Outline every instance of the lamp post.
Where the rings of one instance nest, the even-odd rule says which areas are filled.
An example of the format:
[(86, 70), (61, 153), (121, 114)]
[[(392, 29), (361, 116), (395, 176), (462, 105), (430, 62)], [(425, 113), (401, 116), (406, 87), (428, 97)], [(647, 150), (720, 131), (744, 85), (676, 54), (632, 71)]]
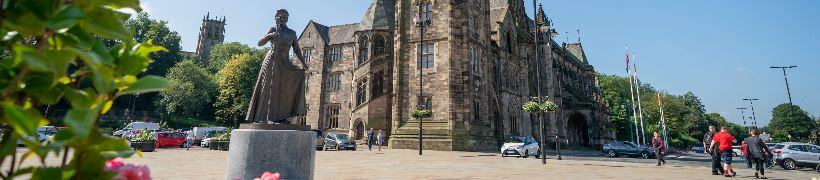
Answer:
[(741, 110), (742, 119), (744, 127), (747, 128), (747, 131), (749, 127), (747, 126), (746, 125), (745, 113), (744, 110), (748, 108), (743, 107), (739, 107), (735, 109)]
[[(544, 121), (541, 117), (543, 113), (548, 112), (554, 112), (558, 107), (556, 104), (549, 100), (549, 96), (538, 96), (534, 97), (531, 97), (531, 101), (524, 104), (522, 108), (527, 111), (531, 113), (535, 113), (537, 118), (541, 119), (540, 130), (541, 141), (539, 144), (539, 154), (542, 160), (542, 164), (546, 164), (545, 141), (546, 138), (543, 131), (545, 127)], [(560, 159), (560, 152), (558, 158)]]
[[(419, 37), (420, 35), (420, 41), (418, 49), (418, 64), (419, 78), (419, 82), (418, 109), (422, 109), (431, 108), (424, 105), (426, 100), (423, 99), (423, 74), (422, 59), (424, 44), (424, 39), (425, 27), (430, 26), (431, 22), (430, 17), (425, 17), (422, 19), (425, 3), (419, 1), (418, 6), (418, 17), (414, 18), (413, 21), (420, 30)], [(419, 155), (422, 155), (423, 143), (422, 144), (423, 124), (423, 117), (419, 115), (418, 120), (418, 124), (419, 130), (418, 134), (419, 148)]]
[(792, 105), (792, 99), (791, 97), (789, 85), (786, 72), (786, 69), (789, 69), (797, 67), (798, 66), (787, 66), (781, 67), (773, 66), (769, 68), (776, 69), (781, 69), (783, 73), (786, 85), (788, 97), (789, 99), (789, 104)]
[(753, 114), (753, 121), (754, 129), (757, 129), (756, 121), (756, 117), (753, 104), (753, 101), (756, 101), (760, 99), (752, 98), (745, 98), (741, 100), (748, 101), (750, 102), (750, 106)]

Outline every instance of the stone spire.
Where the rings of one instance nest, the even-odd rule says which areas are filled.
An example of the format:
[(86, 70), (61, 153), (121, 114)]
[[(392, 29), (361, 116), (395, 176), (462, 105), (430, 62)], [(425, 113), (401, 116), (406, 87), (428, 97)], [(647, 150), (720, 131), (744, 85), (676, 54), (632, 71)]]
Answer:
[(395, 16), (395, 0), (372, 0), (369, 7), (367, 11), (364, 15), (358, 30), (392, 30), (394, 26)]
[(538, 14), (537, 12), (536, 19), (536, 25), (539, 26), (550, 26), (551, 24), (547, 17), (546, 16), (543, 9), (543, 5), (540, 3), (539, 2)]

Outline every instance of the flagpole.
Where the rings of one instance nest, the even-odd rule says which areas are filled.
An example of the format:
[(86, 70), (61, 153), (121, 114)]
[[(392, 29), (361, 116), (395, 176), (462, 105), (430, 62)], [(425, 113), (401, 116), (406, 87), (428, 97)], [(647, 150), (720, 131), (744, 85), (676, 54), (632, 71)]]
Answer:
[(664, 139), (664, 147), (667, 148), (668, 148), (668, 141), (667, 136), (668, 138), (666, 123), (665, 125), (665, 120), (663, 110), (662, 101), (662, 97), (660, 92), (658, 92), (658, 102), (661, 119), (661, 125), (663, 133)]
[(637, 75), (637, 68), (634, 50), (632, 56), (633, 62), (633, 69), (634, 69), (633, 73), (635, 82), (638, 105), (638, 109), (640, 122), (640, 128), (641, 132), (643, 145), (646, 145), (646, 136), (645, 131), (644, 120), (642, 110), (641, 99), (640, 86), (640, 82)]
[(631, 96), (630, 100), (632, 108), (632, 113), (631, 117), (633, 120), (634, 126), (632, 126), (635, 131), (634, 133), (633, 140), (636, 144), (641, 144), (640, 142), (640, 138), (639, 134), (637, 117), (635, 116), (636, 108), (634, 98), (634, 94), (633, 77), (631, 76), (631, 72), (629, 68), (629, 50), (627, 45), (626, 50), (626, 68), (627, 76), (629, 77), (630, 85), (630, 96)]

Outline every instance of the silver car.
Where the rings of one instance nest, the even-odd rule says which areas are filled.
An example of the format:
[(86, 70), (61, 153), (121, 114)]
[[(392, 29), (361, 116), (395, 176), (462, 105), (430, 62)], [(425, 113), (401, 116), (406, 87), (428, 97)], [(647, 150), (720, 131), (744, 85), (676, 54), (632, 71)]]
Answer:
[(328, 133), (325, 139), (324, 150), (331, 149), (339, 150), (343, 150), (346, 149), (355, 151), (357, 146), (355, 141), (349, 138), (350, 137), (346, 134), (336, 133)]
[(771, 150), (774, 154), (774, 158), (778, 164), (780, 164), (784, 169), (791, 170), (796, 169), (799, 167), (806, 167), (817, 168), (818, 164), (820, 164), (820, 147), (810, 144), (806, 143), (790, 142), (786, 142), (775, 145)]

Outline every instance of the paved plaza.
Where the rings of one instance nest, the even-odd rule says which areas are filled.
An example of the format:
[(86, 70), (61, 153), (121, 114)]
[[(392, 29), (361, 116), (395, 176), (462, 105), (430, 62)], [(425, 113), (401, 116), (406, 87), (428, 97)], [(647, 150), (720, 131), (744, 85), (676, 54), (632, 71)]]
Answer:
[[(548, 165), (542, 165), (540, 160), (533, 158), (500, 157), (497, 153), (467, 152), (433, 151), (424, 151), (424, 156), (419, 157), (416, 150), (396, 150), (368, 151), (363, 147), (356, 151), (317, 151), (315, 178), (320, 179), (572, 179), (576, 180), (601, 179), (727, 179), (721, 176), (714, 176), (709, 174), (708, 162), (670, 160), (666, 166), (660, 167), (655, 166), (654, 161), (649, 159), (595, 157), (589, 156), (565, 156), (563, 160), (548, 159)], [(124, 160), (128, 163), (148, 165), (154, 179), (224, 179), (227, 162), (227, 151), (214, 151), (201, 148), (193, 148), (189, 150), (175, 148), (173, 149), (160, 149), (156, 152), (143, 153), (143, 157), (135, 157)], [(775, 166), (774, 170), (767, 170), (767, 175), (772, 179), (812, 179), (812, 177), (820, 177), (820, 174), (810, 169), (786, 171)], [(744, 167), (737, 169), (739, 179), (753, 179), (753, 171)], [(54, 156), (46, 160), (49, 165), (59, 164), (59, 157)], [(41, 164), (32, 158), (24, 162), (24, 167)], [(7, 164), (4, 164), (3, 169), (8, 169)]]

